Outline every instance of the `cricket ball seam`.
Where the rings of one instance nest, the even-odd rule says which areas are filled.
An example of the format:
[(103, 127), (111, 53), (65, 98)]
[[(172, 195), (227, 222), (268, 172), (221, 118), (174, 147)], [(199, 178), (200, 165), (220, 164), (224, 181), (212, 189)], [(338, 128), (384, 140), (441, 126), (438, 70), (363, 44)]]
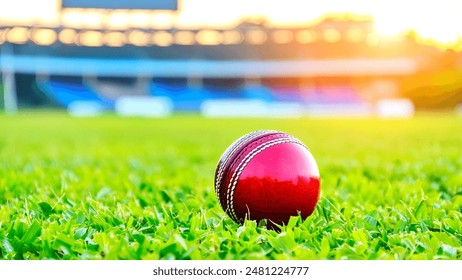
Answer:
[[(248, 154), (249, 154), (255, 149), (255, 145), (259, 147), (265, 143), (272, 142), (278, 139), (283, 139), (280, 137), (292, 137), (285, 133), (277, 131), (276, 130), (274, 134), (272, 131), (262, 131), (262, 134), (260, 134), (251, 138), (247, 139), (240, 148), (234, 151), (235, 157), (231, 156), (227, 165), (232, 171), (234, 166), (239, 166), (242, 161), (247, 158)], [(228, 208), (227, 203), (228, 202), (227, 198), (229, 195), (229, 188), (225, 188), (225, 190), (220, 190), (224, 187), (229, 187), (229, 182), (231, 179), (227, 181), (226, 185), (223, 185), (223, 180), (229, 177), (234, 175), (234, 172), (230, 174), (227, 172), (223, 171), (223, 178), (220, 182), (219, 191), (217, 196), (220, 201), (220, 203), (225, 211), (226, 213)], [(266, 138), (268, 137), (274, 137), (269, 142)], [(227, 200), (222, 202), (222, 199)], [(276, 135), (280, 133), (282, 135)]]
[(229, 208), (230, 194), (231, 189), (229, 188), (234, 180), (238, 170), (247, 159), (257, 150), (261, 148), (266, 145), (271, 145), (271, 144), (282, 140), (287, 138), (287, 136), (284, 136), (284, 138), (276, 138), (269, 141), (266, 141), (266, 139), (260, 139), (259, 141), (255, 141), (257, 145), (255, 147), (249, 146), (244, 149), (238, 157), (234, 160), (233, 165), (237, 163), (237, 166), (235, 170), (232, 174), (230, 179), (229, 180), (226, 191), (226, 197), (227, 209)]
[(239, 165), (230, 181), (228, 191), (227, 201), (229, 212), (231, 217), (237, 222), (242, 221), (242, 218), (238, 218), (234, 208), (234, 195), (235, 189), (237, 185), (238, 180), (242, 173), (245, 168), (253, 158), (263, 151), (273, 146), (284, 143), (293, 143), (298, 144), (306, 148), (307, 148), (303, 143), (294, 137), (290, 136), (289, 137), (277, 139), (259, 146), (255, 148), (246, 156), (247, 158), (242, 161)]
[(230, 148), (226, 150), (223, 154), (221, 158), (225, 157), (224, 158), (218, 165), (218, 171), (215, 182), (215, 189), (217, 197), (219, 197), (219, 193), (221, 186), (221, 182), (224, 170), (224, 168), (232, 156), (238, 149), (242, 147), (244, 143), (262, 135), (266, 133), (276, 132), (278, 131), (270, 130), (260, 130), (248, 134), (240, 138), (233, 143)]
[[(218, 170), (215, 183), (215, 190), (218, 197), (221, 186), (221, 181), (223, 176), (224, 168), (227, 164), (236, 151), (240, 148), (247, 142), (266, 133), (270, 132), (272, 131), (266, 130), (260, 130), (248, 134), (242, 137), (237, 140), (225, 151), (220, 159), (218, 166)], [(221, 158), (225, 158), (222, 161)]]
[(237, 183), (243, 171), (253, 158), (263, 151), (275, 145), (283, 143), (287, 143), (291, 142), (291, 138), (281, 138), (279, 139), (275, 139), (271, 141), (256, 147), (249, 153), (239, 165), (236, 170), (231, 179), (229, 184), (228, 191), (227, 202), (230, 215), (236, 222), (243, 220), (238, 218), (234, 208), (234, 194)]

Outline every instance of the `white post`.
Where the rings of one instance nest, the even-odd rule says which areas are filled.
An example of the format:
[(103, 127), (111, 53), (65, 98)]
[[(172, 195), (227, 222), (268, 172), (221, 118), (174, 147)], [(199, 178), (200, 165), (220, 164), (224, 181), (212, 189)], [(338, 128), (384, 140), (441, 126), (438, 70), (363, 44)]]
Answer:
[(11, 60), (13, 59), (11, 45), (7, 44), (6, 43), (4, 52), (0, 55), (1, 61), (1, 67), (4, 89), (4, 108), (6, 114), (15, 114), (18, 110), (17, 98), (16, 91), (16, 85), (14, 69), (14, 62)]
[(6, 114), (15, 114), (18, 110), (16, 92), (15, 80), (14, 73), (11, 71), (4, 71), (3, 73), (4, 95), (4, 105)]

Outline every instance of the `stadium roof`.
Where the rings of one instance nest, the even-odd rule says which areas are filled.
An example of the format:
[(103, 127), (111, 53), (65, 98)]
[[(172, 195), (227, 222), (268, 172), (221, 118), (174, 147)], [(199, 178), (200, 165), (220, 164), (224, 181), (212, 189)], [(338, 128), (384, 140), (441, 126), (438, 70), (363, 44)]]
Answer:
[(309, 76), (362, 76), (385, 75), (408, 75), (417, 71), (417, 62), (412, 58), (360, 59), (339, 59), (305, 60), (230, 60), (223, 61), (217, 60), (156, 60), (122, 59), (81, 58), (36, 56), (28, 55), (3, 55), (0, 59), (0, 64), (3, 70), (19, 73), (59, 75), (127, 76), (184, 77), (190, 76), (207, 77), (276, 77)]

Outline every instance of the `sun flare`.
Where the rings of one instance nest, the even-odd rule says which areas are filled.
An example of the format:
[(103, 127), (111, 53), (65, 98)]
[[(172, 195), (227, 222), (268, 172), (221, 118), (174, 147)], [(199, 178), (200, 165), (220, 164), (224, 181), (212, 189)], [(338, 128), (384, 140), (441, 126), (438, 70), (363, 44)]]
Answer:
[(438, 1), (401, 1), (392, 0), (370, 12), (375, 19), (376, 32), (384, 36), (394, 35), (408, 31), (414, 31), (423, 39), (432, 40), (441, 44), (454, 44), (462, 38), (462, 18), (457, 15), (462, 9), (462, 3), (459, 1), (446, 0)]
[[(318, 1), (296, 0), (180, 0), (179, 10), (175, 12), (148, 12), (148, 16), (139, 19), (155, 25), (157, 18), (167, 19), (167, 23), (179, 27), (232, 27), (243, 19), (254, 18), (265, 19), (269, 24), (282, 25), (306, 25), (327, 14), (351, 14), (361, 16), (368, 16), (374, 19), (377, 33), (383, 36), (393, 36), (410, 30), (415, 32), (424, 40), (436, 42), (441, 45), (454, 45), (462, 41), (462, 19), (459, 15), (462, 10), (462, 0), (431, 0), (427, 1), (411, 0), (332, 0)], [(24, 24), (45, 23), (57, 24), (60, 20), (59, 11), (60, 0), (44, 0), (40, 1), (28, 0), (18, 0), (14, 1), (0, 0), (0, 23), (20, 23)], [(132, 13), (128, 13), (129, 19), (118, 22), (120, 23), (137, 21), (132, 17), (139, 17)]]

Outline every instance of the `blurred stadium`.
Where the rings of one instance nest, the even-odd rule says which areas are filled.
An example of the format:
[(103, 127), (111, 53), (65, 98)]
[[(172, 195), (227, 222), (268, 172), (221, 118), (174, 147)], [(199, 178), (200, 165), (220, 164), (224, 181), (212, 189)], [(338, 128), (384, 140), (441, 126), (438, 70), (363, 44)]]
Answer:
[[(462, 259), (462, 167), (460, 126), (462, 117), (462, 0), (421, 1), (383, 0), (232, 0), (120, 0), (102, 1), (80, 0), (0, 0), (0, 259), (272, 259), (381, 259)], [(305, 220), (295, 217), (278, 233), (250, 220), (241, 226), (228, 218), (216, 199), (213, 176), (219, 157), (230, 144), (244, 134), (261, 129), (286, 131), (306, 143), (315, 157), (322, 175), (322, 191), (315, 212)], [(426, 267), (418, 271), (425, 274), (430, 270)], [(38, 273), (33, 269), (21, 269), (25, 272)]]
[(374, 16), (349, 13), (322, 15), (308, 23), (288, 26), (271, 23), (263, 16), (250, 14), (227, 26), (181, 24), (181, 12), (190, 7), (174, 0), (153, 1), (112, 1), (105, 4), (82, 0), (44, 1), (45, 7), (26, 17), (7, 17), (9, 7), (30, 3), (22, 0), (13, 5), (2, 0), (3, 12), (0, 19), (1, 106), (10, 114), (22, 108), (63, 108), (76, 115), (91, 115), (114, 111), (127, 115), (163, 116), (178, 112), (198, 112), (210, 116), (290, 116), (313, 115), (383, 115), (410, 116), (415, 110), (455, 110), (462, 101), (462, 57), (460, 40), (452, 45), (444, 45), (425, 40), (412, 30), (392, 36), (384, 36), (376, 31)]

